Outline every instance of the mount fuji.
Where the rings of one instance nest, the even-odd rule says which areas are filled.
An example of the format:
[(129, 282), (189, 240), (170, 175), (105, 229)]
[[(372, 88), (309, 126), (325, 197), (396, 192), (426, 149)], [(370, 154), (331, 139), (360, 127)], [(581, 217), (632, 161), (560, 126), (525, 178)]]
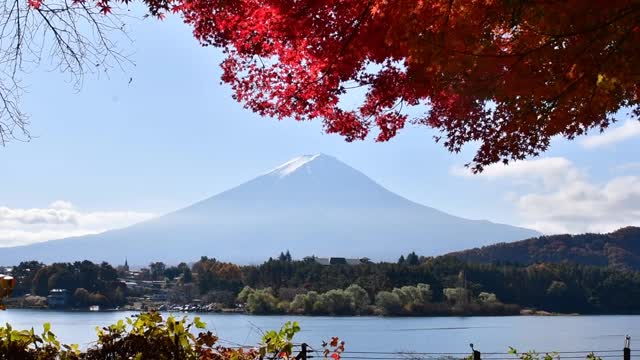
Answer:
[(287, 249), (296, 257), (311, 256), (368, 257), (374, 260), (396, 260), (400, 254), (414, 251), (422, 255), (436, 255), (501, 242), (520, 240), (540, 235), (532, 230), (480, 220), (467, 220), (411, 201), (384, 188), (360, 172), (331, 156), (320, 154), (298, 157), (265, 174), (229, 190), (174, 212), (121, 229), (107, 231), (99, 234), (76, 237), (11, 248), (0, 248), (0, 264), (14, 264), (27, 260), (38, 260), (46, 263), (79, 260), (106, 261), (117, 264), (127, 258), (130, 264), (145, 265), (152, 261), (163, 261), (171, 264), (183, 261), (192, 261), (204, 256), (241, 263), (258, 263)]

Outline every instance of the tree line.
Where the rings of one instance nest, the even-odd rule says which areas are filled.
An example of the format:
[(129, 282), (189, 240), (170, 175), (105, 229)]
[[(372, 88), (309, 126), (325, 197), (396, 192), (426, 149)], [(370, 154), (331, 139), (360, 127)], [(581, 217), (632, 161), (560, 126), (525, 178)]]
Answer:
[(587, 265), (606, 266), (629, 270), (640, 271), (640, 227), (629, 226), (607, 234), (584, 234), (572, 235), (568, 234), (544, 236), (515, 242), (494, 244), (480, 248), (466, 250), (450, 254), (467, 261), (481, 263), (489, 263), (497, 261), (506, 261), (524, 264), (569, 262)]
[[(322, 265), (312, 256), (296, 261), (288, 252), (257, 265), (239, 265), (204, 257), (189, 265), (167, 266), (162, 263), (154, 263), (136, 272), (143, 279), (161, 281), (171, 284), (173, 293), (185, 295), (176, 299), (185, 303), (197, 298), (208, 303), (218, 303), (223, 307), (243, 306), (247, 311), (257, 313), (352, 314), (378, 313), (385, 314), (400, 314), (495, 313), (499, 314), (516, 313), (520, 307), (563, 313), (640, 313), (640, 273), (626, 269), (566, 263), (540, 263), (525, 265), (495, 262), (488, 264), (468, 263), (454, 257), (421, 257), (413, 253), (403, 256), (396, 262), (379, 262), (365, 261), (358, 265)], [(126, 276), (122, 268), (105, 263), (95, 264), (88, 261), (46, 265), (33, 261), (23, 263), (13, 268), (13, 274), (18, 280), (15, 295), (33, 294), (44, 296), (53, 288), (64, 288), (86, 302), (96, 302), (96, 296), (105, 304), (119, 305), (124, 303), (131, 292), (121, 280)]]
[(122, 305), (126, 303), (127, 289), (125, 284), (119, 280), (119, 275), (117, 269), (105, 262), (98, 264), (85, 260), (72, 263), (56, 263), (49, 265), (45, 265), (36, 261), (23, 262), (12, 268), (12, 274), (17, 280), (17, 285), (14, 294), (19, 295), (29, 294), (39, 296), (47, 296), (54, 289), (65, 289), (71, 295), (75, 305), (81, 307), (92, 305), (99, 305), (107, 307), (113, 307)]

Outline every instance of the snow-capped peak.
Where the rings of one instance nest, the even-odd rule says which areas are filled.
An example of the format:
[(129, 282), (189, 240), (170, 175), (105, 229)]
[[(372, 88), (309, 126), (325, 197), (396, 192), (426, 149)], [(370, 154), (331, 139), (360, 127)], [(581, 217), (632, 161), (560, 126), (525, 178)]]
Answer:
[(309, 163), (320, 156), (322, 154), (315, 154), (311, 155), (303, 155), (295, 158), (281, 165), (268, 173), (272, 175), (276, 175), (280, 177), (284, 177), (296, 171), (296, 170)]

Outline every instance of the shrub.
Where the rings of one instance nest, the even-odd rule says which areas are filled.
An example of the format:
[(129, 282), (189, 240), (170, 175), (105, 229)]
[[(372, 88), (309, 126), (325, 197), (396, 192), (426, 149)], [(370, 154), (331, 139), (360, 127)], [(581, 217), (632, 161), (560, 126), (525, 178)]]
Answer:
[(289, 309), (290, 312), (298, 314), (310, 314), (314, 313), (314, 304), (318, 301), (319, 295), (316, 291), (311, 291), (305, 294), (297, 294), (290, 304)]
[(396, 293), (385, 291), (380, 291), (376, 296), (375, 303), (381, 311), (385, 314), (399, 314), (402, 312), (403, 308), (402, 302), (400, 298)]
[(255, 314), (273, 314), (282, 312), (282, 309), (278, 305), (279, 301), (273, 294), (271, 288), (260, 289), (256, 290), (246, 287), (245, 287), (238, 297), (239, 300), (246, 298), (245, 307), (248, 312)]
[(415, 286), (405, 286), (401, 288), (397, 288), (393, 289), (393, 293), (397, 295), (400, 300), (402, 305), (405, 309), (409, 311), (413, 308), (417, 306), (424, 305), (430, 302), (432, 293), (431, 295), (430, 285), (421, 283)]
[(98, 305), (106, 307), (108, 307), (111, 305), (107, 297), (99, 293), (94, 293), (90, 295), (88, 299), (88, 304), (91, 305)]
[(76, 306), (83, 307), (89, 305), (89, 302), (90, 292), (83, 288), (77, 288), (73, 295), (73, 299)]
[(326, 313), (334, 315), (348, 315), (354, 313), (354, 301), (353, 297), (349, 293), (344, 290), (334, 289), (320, 295), (319, 300), (322, 303)]
[(368, 294), (360, 285), (353, 284), (345, 289), (345, 293), (349, 295), (353, 299), (353, 303), (354, 309), (356, 313), (361, 314), (367, 312), (370, 303), (370, 299)]
[(245, 286), (239, 293), (237, 296), (237, 301), (240, 303), (246, 303), (248, 296), (255, 291), (254, 289), (249, 286)]
[(307, 291), (304, 289), (296, 288), (282, 287), (278, 290), (278, 294), (277, 294), (279, 299), (289, 301), (289, 302), (294, 300), (294, 299), (297, 295), (306, 293)]
[(467, 295), (468, 297), (468, 292), (466, 289), (457, 287), (459, 288), (447, 288), (443, 289), (443, 294), (447, 301), (454, 304), (466, 303)]
[(15, 330), (8, 324), (4, 327), (0, 326), (0, 359), (6, 359), (43, 360), (73, 360), (80, 359), (81, 354), (77, 345), (61, 345), (54, 335), (50, 330), (50, 323), (45, 323), (43, 327), (43, 333), (39, 336), (32, 330)]

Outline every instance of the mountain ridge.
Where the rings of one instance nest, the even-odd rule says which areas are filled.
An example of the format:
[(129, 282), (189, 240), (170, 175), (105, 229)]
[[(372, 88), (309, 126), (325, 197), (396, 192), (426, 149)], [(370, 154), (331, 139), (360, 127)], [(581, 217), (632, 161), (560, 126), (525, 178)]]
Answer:
[(527, 265), (535, 263), (551, 263), (568, 262), (586, 265), (605, 266), (631, 270), (640, 271), (640, 227), (628, 226), (606, 234), (595, 234), (591, 233), (576, 235), (565, 234), (544, 236), (508, 243), (500, 243), (447, 254), (468, 262), (477, 263), (485, 263), (506, 262)]

